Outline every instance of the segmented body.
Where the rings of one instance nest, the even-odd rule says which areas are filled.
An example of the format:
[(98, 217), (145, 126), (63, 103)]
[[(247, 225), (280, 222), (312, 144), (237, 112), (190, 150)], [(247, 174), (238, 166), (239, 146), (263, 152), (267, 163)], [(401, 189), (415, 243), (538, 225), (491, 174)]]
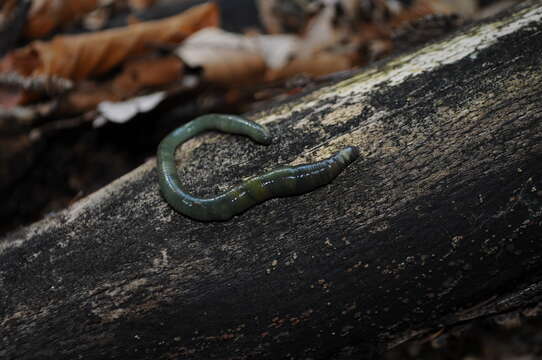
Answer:
[(215, 197), (207, 198), (200, 198), (192, 196), (184, 190), (178, 175), (175, 163), (175, 151), (179, 145), (198, 134), (207, 130), (218, 130), (223, 132), (244, 135), (259, 143), (266, 145), (271, 144), (271, 135), (265, 127), (237, 116), (227, 115), (210, 114), (199, 117), (172, 132), (162, 140), (158, 148), (157, 157), (160, 190), (167, 202), (177, 211), (191, 218), (202, 221), (223, 221), (243, 212), (249, 208), (268, 199), (303, 194), (329, 183), (345, 168), (359, 156), (358, 148), (352, 147), (346, 147), (329, 158), (315, 163), (279, 168), (259, 176), (251, 178), (237, 186)]

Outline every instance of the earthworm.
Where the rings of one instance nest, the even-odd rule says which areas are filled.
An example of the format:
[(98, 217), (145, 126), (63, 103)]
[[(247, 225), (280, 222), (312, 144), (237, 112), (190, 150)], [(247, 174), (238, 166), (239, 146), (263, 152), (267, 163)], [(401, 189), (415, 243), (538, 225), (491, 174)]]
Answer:
[(255, 205), (272, 198), (299, 195), (306, 193), (331, 182), (336, 176), (359, 156), (358, 148), (351, 146), (346, 147), (327, 159), (313, 163), (279, 168), (270, 171), (262, 175), (250, 178), (240, 184), (217, 196), (209, 198), (200, 198), (192, 196), (184, 190), (177, 172), (175, 161), (175, 152), (178, 146), (198, 134), (207, 130), (217, 130), (223, 132), (248, 136), (257, 143), (267, 145), (271, 144), (271, 135), (267, 128), (256, 123), (234, 115), (210, 114), (198, 117), (173, 131), (162, 140), (157, 150), (157, 162), (160, 190), (163, 197), (178, 212), (193, 219), (203, 221), (225, 221)]

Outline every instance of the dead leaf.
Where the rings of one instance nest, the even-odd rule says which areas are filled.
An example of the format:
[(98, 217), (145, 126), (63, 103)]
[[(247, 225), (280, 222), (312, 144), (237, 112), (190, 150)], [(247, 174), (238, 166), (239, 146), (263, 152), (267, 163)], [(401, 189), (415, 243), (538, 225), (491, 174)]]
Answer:
[(76, 1), (70, 0), (58, 0), (54, 1), (48, 0), (33, 0), (25, 30), (25, 36), (30, 39), (41, 38), (49, 34), (57, 27), (73, 21), (81, 17), (101, 5), (102, 0), (80, 0)]
[(203, 78), (210, 82), (229, 85), (234, 84), (243, 84), (259, 82), (263, 81), (263, 75), (266, 69), (266, 64), (253, 38), (247, 37), (239, 34), (229, 33), (219, 29), (208, 28), (201, 30), (188, 38), (183, 44), (176, 49), (175, 53), (188, 65), (192, 67), (202, 66), (203, 70)]
[(135, 10), (140, 11), (145, 9), (153, 5), (156, 1), (157, 0), (129, 0), (128, 2), (131, 8)]
[(17, 0), (5, 0), (0, 7), (0, 28), (1, 28), (5, 27), (8, 22), (8, 20), (12, 15), (17, 6)]
[(475, 15), (475, 14), (479, 9), (479, 1), (475, 0), (440, 0), (438, 3), (444, 8), (440, 9), (435, 7), (435, 11), (440, 14), (445, 14), (449, 12), (452, 12), (464, 18), (469, 18)]
[(300, 37), (293, 35), (260, 35), (252, 38), (258, 51), (264, 59), (268, 68), (273, 69), (279, 69), (287, 65), (289, 61), (293, 58), (298, 51), (302, 43), (302, 39)]
[(335, 21), (338, 15), (335, 6), (326, 6), (308, 23), (307, 28), (302, 37), (303, 41), (297, 52), (297, 57), (304, 58), (308, 57), (317, 52), (336, 45), (340, 43), (342, 39), (347, 39), (347, 41), (351, 41), (352, 32), (351, 29), (340, 26)]
[(148, 88), (164, 86), (180, 80), (183, 74), (183, 64), (178, 57), (174, 56), (165, 56), (167, 57), (140, 59), (136, 59), (127, 63), (123, 66), (123, 70), (113, 81), (112, 86), (114, 91), (123, 98), (127, 98), (136, 94), (142, 90)]
[(352, 68), (355, 63), (351, 55), (349, 54), (343, 54), (322, 51), (310, 57), (297, 58), (293, 60), (287, 65), (280, 69), (270, 69), (266, 75), (266, 80), (271, 81), (289, 78), (295, 75), (302, 74), (313, 76), (320, 76), (335, 72)]
[(134, 98), (127, 101), (121, 102), (114, 102), (106, 101), (99, 104), (98, 109), (101, 116), (97, 117), (94, 123), (95, 128), (103, 125), (108, 121), (116, 123), (124, 123), (128, 121), (138, 114), (150, 111), (156, 107), (162, 100), (166, 98), (167, 94), (166, 92), (157, 92), (155, 93)]
[(73, 91), (63, 98), (60, 105), (59, 112), (66, 113), (79, 113), (92, 110), (99, 104), (106, 101), (115, 102), (119, 102), (153, 89), (161, 89), (168, 88), (178, 82), (184, 85), (188, 77), (183, 77), (183, 63), (175, 56), (166, 56), (166, 57), (135, 59), (125, 64), (120, 74), (116, 76), (113, 80), (100, 83), (87, 82), (83, 82)]
[(110, 82), (103, 84), (97, 84), (89, 82), (84, 82), (79, 84), (77, 88), (60, 99), (59, 107), (57, 111), (62, 114), (74, 114), (89, 111), (95, 109), (98, 104), (104, 101), (120, 101), (124, 99), (120, 95), (116, 94)]
[(105, 73), (122, 62), (128, 57), (141, 54), (149, 50), (149, 44), (178, 43), (192, 33), (204, 27), (217, 26), (219, 21), (218, 7), (214, 4), (209, 3), (194, 7), (176, 16), (156, 21), (151, 21), (116, 29), (112, 29), (95, 33), (78, 35), (58, 36), (49, 42), (36, 41), (25, 47), (14, 51), (7, 56), (2, 63), (3, 70), (14, 70), (26, 76), (47, 75), (54, 75), (64, 78), (78, 80)]
[(6, 87), (2, 86), (0, 89), (0, 104), (2, 109), (9, 109), (14, 108), (21, 103), (24, 99), (24, 93), (22, 89), (17, 89), (10, 87)]
[(283, 32), (281, 24), (279, 19), (275, 16), (274, 9), (274, 2), (269, 0), (258, 0), (259, 17), (261, 21), (268, 33), (273, 34), (278, 34)]
[(105, 28), (107, 23), (111, 18), (114, 11), (113, 7), (107, 7), (103, 6), (105, 7), (100, 7), (87, 14), (81, 19), (81, 23), (82, 27), (88, 31), (97, 31), (101, 30)]
[(261, 21), (268, 33), (275, 34), (287, 33), (300, 35), (303, 31), (307, 23), (318, 10), (320, 7), (337, 2), (337, 0), (297, 1), (271, 0), (257, 0), (260, 18)]

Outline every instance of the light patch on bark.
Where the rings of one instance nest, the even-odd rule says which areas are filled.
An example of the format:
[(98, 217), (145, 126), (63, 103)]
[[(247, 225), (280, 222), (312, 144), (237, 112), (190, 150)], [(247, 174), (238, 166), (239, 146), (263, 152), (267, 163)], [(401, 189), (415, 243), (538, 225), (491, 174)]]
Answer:
[(12, 321), (17, 322), (19, 321), (24, 322), (27, 329), (31, 328), (37, 321), (50, 315), (49, 306), (50, 308), (51, 304), (47, 304), (38, 311), (34, 311), (30, 310), (27, 306), (22, 306), (18, 305), (16, 311), (12, 314), (2, 319), (0, 317), (0, 328), (7, 327), (8, 323)]
[(169, 265), (169, 258), (168, 253), (166, 248), (162, 248), (160, 251), (160, 257), (157, 257), (152, 260), (153, 267), (151, 270), (155, 271), (159, 271), (165, 268)]
[[(139, 288), (147, 284), (148, 280), (144, 278), (136, 279), (126, 284), (119, 282), (114, 284), (110, 283), (103, 284), (100, 288), (94, 289), (89, 292), (88, 298), (93, 298), (91, 312), (106, 322), (112, 321), (122, 316), (122, 315), (133, 311), (133, 306), (122, 307), (121, 304), (129, 300), (130, 297), (139, 290)], [(108, 300), (96, 295), (102, 293), (102, 291), (109, 300)], [(104, 293), (102, 289), (108, 289)], [(96, 300), (97, 299), (102, 299), (102, 301)]]
[(365, 102), (361, 102), (348, 106), (344, 104), (350, 100), (347, 96), (343, 100), (336, 104), (336, 108), (334, 112), (326, 114), (321, 121), (322, 125), (336, 125), (361, 115), (365, 108), (370, 107)]

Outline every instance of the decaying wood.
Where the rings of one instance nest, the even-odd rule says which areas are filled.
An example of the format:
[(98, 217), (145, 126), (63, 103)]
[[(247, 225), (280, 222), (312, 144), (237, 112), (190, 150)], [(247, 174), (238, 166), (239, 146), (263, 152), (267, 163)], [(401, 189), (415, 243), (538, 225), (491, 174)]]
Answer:
[(346, 145), (359, 145), (363, 156), (328, 186), (302, 196), (268, 201), (225, 223), (194, 222), (172, 211), (159, 196), (154, 160), (58, 214), (10, 235), (0, 243), (0, 358), (108, 359), (340, 359), (365, 357), (413, 337), (491, 314), (520, 309), (539, 302), (542, 294), (542, 120), (542, 4), (527, 1), (503, 18), (468, 28), (456, 36), (377, 65), (348, 79), (250, 117), (268, 125), (275, 137), (271, 147), (258, 146), (244, 138), (215, 134), (204, 135), (185, 144), (179, 154), (181, 172), (190, 189), (199, 196), (218, 192), (246, 177), (281, 165), (320, 159)]

